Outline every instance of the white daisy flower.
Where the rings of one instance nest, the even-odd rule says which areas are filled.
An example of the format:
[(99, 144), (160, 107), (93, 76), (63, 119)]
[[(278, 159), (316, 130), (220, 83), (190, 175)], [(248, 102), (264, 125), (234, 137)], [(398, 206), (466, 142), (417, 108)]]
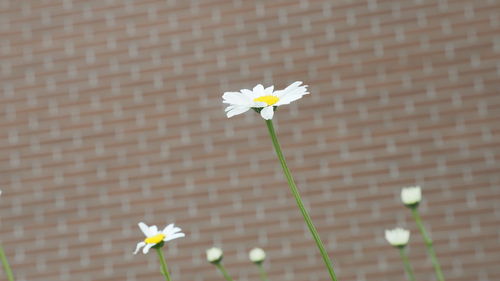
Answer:
[(211, 248), (206, 250), (206, 254), (207, 260), (208, 261), (211, 263), (217, 263), (221, 261), (223, 257), (223, 251), (219, 248), (213, 247)]
[(398, 247), (403, 247), (407, 245), (410, 237), (410, 232), (407, 230), (399, 227), (391, 230), (385, 230), (385, 237), (388, 242), (393, 246)]
[(260, 84), (254, 87), (253, 90), (243, 89), (238, 92), (225, 92), (223, 95), (223, 103), (230, 104), (225, 110), (228, 118), (245, 112), (250, 109), (254, 109), (261, 114), (262, 118), (269, 120), (273, 118), (275, 107), (288, 104), (299, 99), (304, 95), (309, 94), (307, 91), (307, 85), (301, 85), (302, 81), (296, 81), (284, 89), (280, 90), (274, 91), (274, 86), (272, 86), (265, 88)]
[(401, 192), (401, 198), (403, 203), (407, 206), (415, 206), (419, 204), (422, 199), (421, 189), (420, 186), (416, 186), (412, 187), (407, 187), (402, 189)]
[(156, 224), (148, 227), (145, 223), (141, 222), (138, 225), (139, 227), (146, 237), (144, 241), (138, 243), (134, 252), (136, 255), (140, 249), (143, 248), (142, 252), (146, 255), (151, 248), (163, 242), (166, 242), (178, 238), (185, 237), (185, 234), (181, 232), (181, 228), (175, 227), (173, 223), (165, 227), (162, 231), (158, 231)]
[(256, 263), (260, 263), (264, 261), (266, 257), (266, 254), (264, 250), (260, 248), (253, 248), (249, 253), (249, 258), (252, 262)]

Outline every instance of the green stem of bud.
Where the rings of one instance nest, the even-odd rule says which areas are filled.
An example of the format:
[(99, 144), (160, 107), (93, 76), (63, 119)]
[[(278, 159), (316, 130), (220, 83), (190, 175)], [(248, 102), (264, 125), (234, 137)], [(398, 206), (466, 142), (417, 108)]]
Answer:
[(216, 262), (218, 263), (214, 263), (214, 264), (219, 270), (223, 275), (226, 280), (229, 281), (233, 281), (233, 280), (224, 267), (221, 262)]
[(0, 259), (2, 263), (4, 270), (7, 276), (8, 281), (14, 281), (14, 276), (11, 269), (4, 251), (2, 246), (0, 244)]
[(262, 262), (259, 262), (255, 264), (258, 266), (260, 274), (260, 276), (262, 280), (263, 281), (269, 281), (268, 275), (267, 274), (262, 264)]
[(430, 255), (431, 259), (436, 275), (438, 281), (445, 281), (440, 265), (438, 260), (433, 246), (433, 242), (429, 236), (423, 224), (417, 207), (411, 208), (411, 209), (413, 217), (415, 220), (418, 228), (424, 240), (429, 255)]
[(407, 255), (405, 251), (405, 247), (403, 245), (402, 247), (398, 247), (400, 252), (400, 255), (403, 261), (406, 272), (410, 281), (415, 281), (415, 277)]

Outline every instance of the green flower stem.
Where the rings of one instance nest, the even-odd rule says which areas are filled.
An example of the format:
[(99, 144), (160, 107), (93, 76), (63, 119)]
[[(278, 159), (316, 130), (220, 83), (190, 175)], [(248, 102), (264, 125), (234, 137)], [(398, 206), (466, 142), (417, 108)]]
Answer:
[(404, 247), (399, 247), (399, 251), (404, 264), (405, 269), (407, 274), (410, 281), (415, 281), (415, 279), (414, 274)]
[(229, 281), (233, 281), (233, 280), (224, 267), (221, 262), (216, 262), (218, 263), (214, 263), (214, 264), (220, 271), (223, 275), (226, 280)]
[(0, 244), (0, 258), (3, 265), (4, 270), (7, 276), (8, 281), (14, 281), (14, 276), (11, 269), (9, 264), (2, 246)]
[(433, 246), (433, 242), (429, 236), (422, 222), (417, 206), (413, 207), (411, 207), (412, 214), (420, 231), (422, 235), (433, 265), (436, 275), (438, 281), (443, 281), (445, 280), (438, 260)]
[(257, 263), (256, 264), (258, 267), (260, 272), (260, 276), (262, 280), (263, 281), (269, 281), (269, 279), (265, 270), (262, 264), (262, 262)]
[(268, 128), (269, 133), (271, 137), (273, 145), (280, 162), (292, 193), (308, 227), (318, 247), (328, 271), (332, 281), (337, 281), (337, 279), (333, 267), (332, 263), (315, 227), (303, 203), (300, 195), (290, 171), (288, 167), (284, 156), (281, 150), (279, 142), (276, 135), (272, 120), (266, 120), (266, 124)]
[(156, 250), (158, 254), (160, 260), (161, 268), (161, 272), (165, 278), (166, 281), (171, 281), (171, 280), (168, 269), (167, 264), (162, 251), (161, 252), (161, 247), (157, 247)]

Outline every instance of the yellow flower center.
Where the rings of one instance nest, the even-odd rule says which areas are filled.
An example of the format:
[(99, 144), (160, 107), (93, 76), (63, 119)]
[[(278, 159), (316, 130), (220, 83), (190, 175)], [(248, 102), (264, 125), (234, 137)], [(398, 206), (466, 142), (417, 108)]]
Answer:
[(165, 237), (165, 235), (160, 233), (161, 234), (154, 235), (156, 236), (149, 237), (144, 240), (145, 243), (150, 244), (157, 244), (161, 242)]
[(277, 102), (278, 102), (279, 98), (275, 96), (271, 95), (265, 95), (267, 96), (262, 96), (254, 99), (254, 102), (265, 102), (269, 107)]

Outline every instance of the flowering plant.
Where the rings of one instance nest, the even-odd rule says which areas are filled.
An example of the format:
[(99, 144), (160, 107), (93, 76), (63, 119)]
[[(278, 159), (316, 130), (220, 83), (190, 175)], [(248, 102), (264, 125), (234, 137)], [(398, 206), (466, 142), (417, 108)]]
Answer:
[(181, 229), (172, 224), (167, 225), (162, 231), (158, 231), (158, 227), (156, 225), (148, 226), (145, 223), (141, 222), (138, 225), (141, 230), (146, 237), (145, 239), (137, 244), (134, 254), (137, 254), (142, 247), (142, 253), (147, 254), (151, 248), (155, 248), (160, 259), (161, 271), (166, 280), (167, 281), (172, 281), (170, 276), (165, 258), (161, 249), (164, 245), (164, 243), (178, 238), (185, 237), (185, 234), (181, 232)]
[(306, 85), (301, 85), (302, 81), (296, 81), (284, 89), (275, 91), (273, 86), (265, 88), (260, 84), (256, 85), (253, 90), (243, 89), (238, 92), (225, 92), (222, 97), (224, 103), (230, 104), (225, 110), (228, 118), (245, 112), (252, 108), (259, 113), (265, 121), (276, 153), (291, 191), (296, 201), (298, 207), (303, 216), (305, 222), (320, 252), (331, 279), (335, 281), (337, 280), (332, 263), (308, 212), (305, 207), (290, 170), (289, 169), (277, 137), (272, 120), (275, 111), (278, 106), (288, 104), (296, 100), (309, 93)]

